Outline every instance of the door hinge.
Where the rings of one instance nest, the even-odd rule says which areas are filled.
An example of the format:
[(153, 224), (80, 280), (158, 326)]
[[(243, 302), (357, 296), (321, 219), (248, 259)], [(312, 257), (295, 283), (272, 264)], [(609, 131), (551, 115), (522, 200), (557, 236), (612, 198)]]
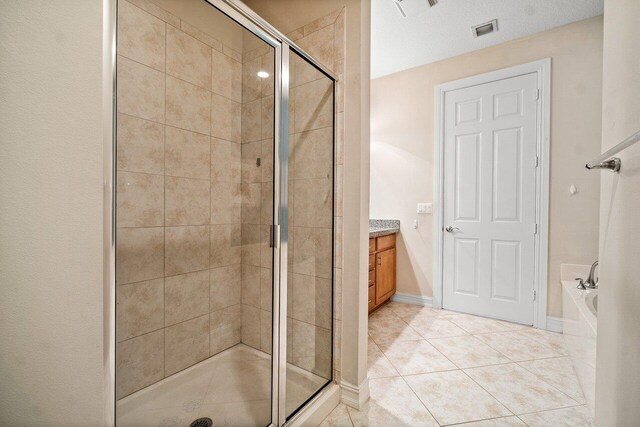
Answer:
[(539, 100), (540, 94), (540, 90), (538, 89), (536, 90), (535, 99), (538, 100)]
[(537, 292), (535, 289), (533, 292), (533, 300), (535, 301), (537, 296)]
[(270, 227), (269, 246), (272, 248), (278, 248), (279, 246), (279, 230), (280, 226), (278, 225), (271, 225)]
[(535, 159), (534, 163), (534, 167), (537, 167), (535, 168), (539, 167), (539, 156), (536, 156)]
[(537, 234), (538, 232), (538, 225), (537, 223), (533, 225), (533, 234)]

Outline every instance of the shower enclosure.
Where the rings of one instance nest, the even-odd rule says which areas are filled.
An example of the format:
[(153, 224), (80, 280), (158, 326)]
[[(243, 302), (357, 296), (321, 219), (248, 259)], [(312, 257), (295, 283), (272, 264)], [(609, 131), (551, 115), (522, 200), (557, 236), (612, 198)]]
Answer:
[(187, 426), (196, 420), (216, 426), (281, 426), (333, 380), (334, 300), (334, 191), (335, 77), (327, 68), (246, 8), (225, 0), (121, 0), (117, 1), (115, 188), (115, 293), (116, 425), (121, 426)]

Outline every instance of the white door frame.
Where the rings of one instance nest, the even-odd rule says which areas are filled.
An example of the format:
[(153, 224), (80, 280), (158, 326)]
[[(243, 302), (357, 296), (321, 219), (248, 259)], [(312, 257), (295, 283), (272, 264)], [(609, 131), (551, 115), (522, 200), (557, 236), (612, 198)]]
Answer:
[(433, 260), (434, 270), (433, 307), (442, 308), (443, 283), (444, 209), (444, 101), (446, 92), (483, 84), (533, 73), (537, 74), (539, 93), (537, 104), (537, 144), (538, 166), (536, 170), (536, 214), (537, 232), (535, 236), (534, 313), (533, 327), (547, 329), (548, 241), (549, 190), (550, 107), (551, 71), (551, 57), (541, 60), (470, 77), (442, 84), (436, 87), (435, 96), (435, 165), (434, 199), (436, 205), (434, 223), (434, 256)]

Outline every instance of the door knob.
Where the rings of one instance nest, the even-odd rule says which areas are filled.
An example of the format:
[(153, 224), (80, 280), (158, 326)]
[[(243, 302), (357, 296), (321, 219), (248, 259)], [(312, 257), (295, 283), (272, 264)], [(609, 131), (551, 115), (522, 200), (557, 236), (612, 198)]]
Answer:
[(448, 226), (447, 226), (445, 230), (450, 233), (456, 232), (461, 230), (460, 229), (456, 227)]

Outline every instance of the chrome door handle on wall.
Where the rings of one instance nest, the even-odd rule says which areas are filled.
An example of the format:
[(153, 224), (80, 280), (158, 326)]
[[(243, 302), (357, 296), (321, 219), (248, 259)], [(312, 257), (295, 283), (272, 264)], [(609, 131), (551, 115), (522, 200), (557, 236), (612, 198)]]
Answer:
[(445, 229), (447, 232), (451, 233), (460, 231), (460, 229), (456, 227), (447, 226)]

